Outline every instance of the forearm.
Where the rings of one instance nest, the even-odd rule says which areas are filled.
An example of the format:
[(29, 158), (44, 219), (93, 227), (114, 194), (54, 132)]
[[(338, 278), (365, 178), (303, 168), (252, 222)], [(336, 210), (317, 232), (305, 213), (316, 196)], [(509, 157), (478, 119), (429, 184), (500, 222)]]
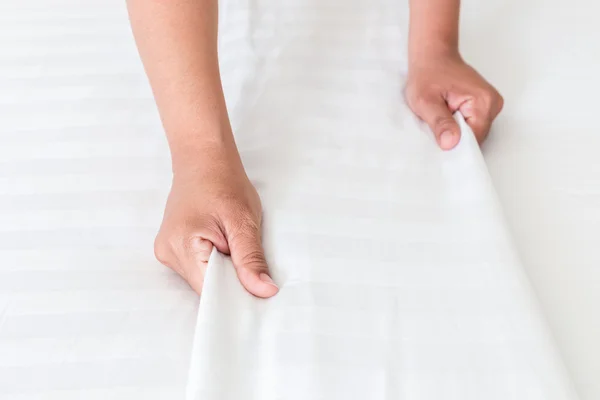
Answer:
[(172, 154), (174, 170), (192, 168), (202, 161), (203, 156), (215, 152), (224, 151), (234, 156), (232, 162), (237, 162), (237, 153), (226, 109), (220, 77), (217, 52), (217, 0), (128, 0), (128, 7), (133, 31), (143, 63), (151, 84)]
[(458, 48), (460, 0), (410, 0), (410, 21), (409, 44), (409, 65), (418, 64), (422, 62), (428, 62), (433, 58), (444, 56), (458, 56)]

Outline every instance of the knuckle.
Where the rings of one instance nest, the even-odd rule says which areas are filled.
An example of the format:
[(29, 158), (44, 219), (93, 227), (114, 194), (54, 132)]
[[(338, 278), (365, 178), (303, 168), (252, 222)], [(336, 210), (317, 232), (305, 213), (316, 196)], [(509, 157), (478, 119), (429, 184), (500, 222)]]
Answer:
[(414, 109), (420, 109), (428, 104), (430, 96), (429, 95), (430, 89), (422, 85), (409, 82), (404, 90), (404, 95), (407, 102), (410, 108)]
[(480, 143), (484, 141), (489, 131), (489, 127), (485, 124), (481, 124), (473, 128), (473, 131), (476, 137)]
[(499, 114), (504, 106), (504, 100), (500, 93), (494, 88), (492, 87), (487, 90), (482, 92), (479, 97), (480, 101), (479, 109), (482, 114), (487, 116), (488, 118), (492, 118)]
[(168, 240), (171, 246), (177, 254), (186, 254), (204, 252), (210, 252), (212, 249), (212, 243), (220, 238), (221, 226), (218, 215), (202, 214), (193, 216), (188, 219), (181, 222), (178, 227), (172, 230)]
[(454, 126), (454, 120), (446, 116), (438, 116), (434, 119), (433, 124), (434, 130), (437, 132), (443, 132), (447, 130), (451, 130)]
[(260, 272), (267, 272), (267, 266), (265, 256), (261, 250), (257, 249), (248, 252), (243, 255), (240, 260), (241, 264), (250, 269)]
[(260, 230), (260, 219), (255, 217), (251, 211), (246, 207), (239, 207), (230, 209), (228, 219), (228, 223), (231, 232), (234, 236), (241, 235), (246, 236), (254, 234)]
[(412, 107), (416, 110), (421, 110), (427, 107), (431, 102), (428, 96), (422, 91), (418, 92), (413, 95), (411, 103), (412, 103)]
[(168, 242), (164, 240), (160, 233), (156, 238), (154, 242), (154, 247), (153, 247), (155, 258), (162, 264), (166, 266), (170, 266), (173, 256), (173, 252), (171, 247)]
[(161, 264), (177, 273), (186, 279), (187, 279), (186, 271), (182, 269), (177, 260), (174, 250), (169, 241), (165, 240), (159, 235), (154, 243), (154, 253), (156, 258)]
[[(241, 225), (233, 229), (229, 236), (229, 243), (233, 252), (241, 254), (245, 257), (249, 257), (248, 254), (252, 255), (255, 251), (251, 249), (258, 248), (257, 252), (259, 252), (261, 240), (260, 233), (260, 229), (249, 225)], [(257, 257), (251, 257), (249, 258), (257, 259)]]
[(213, 243), (209, 240), (197, 235), (188, 236), (182, 240), (182, 247), (181, 251), (182, 257), (188, 260), (192, 260), (197, 263), (200, 262), (207, 262), (210, 258), (213, 248)]
[(486, 108), (487, 109), (489, 109), (491, 105), (493, 96), (492, 95), (489, 91), (483, 91), (479, 96), (480, 101), (482, 106)]
[(182, 248), (187, 252), (191, 252), (195, 253), (204, 251), (208, 251), (210, 248), (210, 242), (199, 235), (188, 235), (182, 238)]
[(244, 214), (241, 220), (241, 229), (244, 233), (251, 234), (256, 234), (261, 231), (260, 230), (260, 224), (259, 220), (249, 213), (248, 214)]
[(486, 109), (491, 111), (492, 107), (499, 97), (499, 93), (493, 88), (490, 88), (487, 90), (482, 91), (479, 97), (480, 97), (482, 103), (485, 108)]
[(498, 113), (501, 112), (504, 107), (504, 100), (503, 96), (499, 93), (497, 93), (497, 103)]

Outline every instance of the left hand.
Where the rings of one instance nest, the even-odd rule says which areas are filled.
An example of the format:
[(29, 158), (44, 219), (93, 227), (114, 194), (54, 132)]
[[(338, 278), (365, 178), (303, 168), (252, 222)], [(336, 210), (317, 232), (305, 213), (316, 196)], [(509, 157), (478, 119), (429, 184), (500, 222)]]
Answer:
[(433, 132), (440, 147), (444, 150), (449, 150), (455, 147), (460, 139), (460, 130), (452, 115), (455, 111), (460, 111), (471, 128), (480, 144), (485, 140), (493, 121), (503, 108), (503, 99), (496, 89), (458, 55), (431, 58), (427, 60), (421, 60), (410, 65), (405, 94), (408, 105), (417, 116), (427, 123)]

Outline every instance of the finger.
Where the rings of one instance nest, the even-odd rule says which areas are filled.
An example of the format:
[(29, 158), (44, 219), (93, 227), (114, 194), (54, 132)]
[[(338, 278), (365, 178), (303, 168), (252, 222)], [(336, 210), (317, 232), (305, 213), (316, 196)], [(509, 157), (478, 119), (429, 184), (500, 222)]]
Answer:
[(200, 295), (202, 291), (205, 273), (208, 263), (187, 262), (183, 268), (185, 272), (184, 278), (195, 292)]
[(459, 110), (472, 130), (477, 140), (480, 144), (484, 141), (488, 134), (491, 127), (491, 123), (492, 119), (489, 110), (481, 105), (478, 106), (470, 101), (462, 104), (459, 108)]
[(258, 227), (248, 226), (241, 229), (237, 234), (230, 238), (229, 245), (231, 252), (231, 257), (241, 284), (252, 294), (258, 297), (265, 298), (271, 297), (277, 293), (279, 289), (270, 277), (260, 238), (260, 230)]
[(206, 266), (207, 263), (197, 263), (190, 259), (184, 259), (180, 261), (178, 260), (167, 264), (162, 263), (180, 275), (190, 286), (197, 294), (201, 294)]
[(434, 97), (422, 101), (415, 112), (430, 128), (433, 132), (440, 147), (444, 150), (449, 150), (455, 147), (460, 142), (460, 130), (458, 125), (454, 119), (445, 100), (441, 97)]
[(494, 102), (494, 106), (493, 111), (494, 109), (493, 119), (494, 119), (500, 114), (504, 107), (504, 99), (500, 93), (497, 93), (497, 96), (495, 101)]
[[(229, 249), (227, 241), (223, 233), (224, 231), (223, 227), (217, 219), (213, 218), (204, 218), (200, 221), (195, 221), (191, 236), (192, 238), (196, 237), (208, 240), (211, 244), (210, 250), (208, 252), (208, 257), (212, 251), (212, 246), (216, 247), (218, 251), (225, 254), (229, 254)], [(197, 248), (199, 249), (202, 247), (201, 243), (196, 243), (201, 246)], [(206, 249), (204, 249), (205, 253)]]
[(213, 243), (206, 239), (199, 237), (194, 237), (189, 240), (182, 255), (180, 264), (182, 268), (182, 275), (192, 288), (199, 294), (201, 293), (208, 263), (213, 247)]
[(188, 263), (189, 277), (188, 282), (199, 294), (203, 286), (204, 278), (208, 264), (208, 261), (211, 255), (214, 246), (211, 241), (200, 237), (196, 237), (192, 240), (187, 259)]

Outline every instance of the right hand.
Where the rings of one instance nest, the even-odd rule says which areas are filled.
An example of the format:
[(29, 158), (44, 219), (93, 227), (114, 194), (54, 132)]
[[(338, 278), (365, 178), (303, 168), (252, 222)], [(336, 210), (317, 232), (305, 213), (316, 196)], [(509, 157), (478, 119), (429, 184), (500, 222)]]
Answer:
[(279, 290), (270, 277), (261, 242), (261, 224), (262, 210), (259, 196), (239, 162), (231, 162), (225, 157), (210, 163), (210, 168), (188, 169), (174, 173), (172, 186), (167, 203), (162, 224), (155, 241), (155, 255), (160, 262), (180, 274), (199, 295), (202, 291), (203, 283), (209, 258), (214, 245), (223, 254), (230, 254), (239, 279), (246, 290), (257, 297), (266, 298), (276, 294)]

